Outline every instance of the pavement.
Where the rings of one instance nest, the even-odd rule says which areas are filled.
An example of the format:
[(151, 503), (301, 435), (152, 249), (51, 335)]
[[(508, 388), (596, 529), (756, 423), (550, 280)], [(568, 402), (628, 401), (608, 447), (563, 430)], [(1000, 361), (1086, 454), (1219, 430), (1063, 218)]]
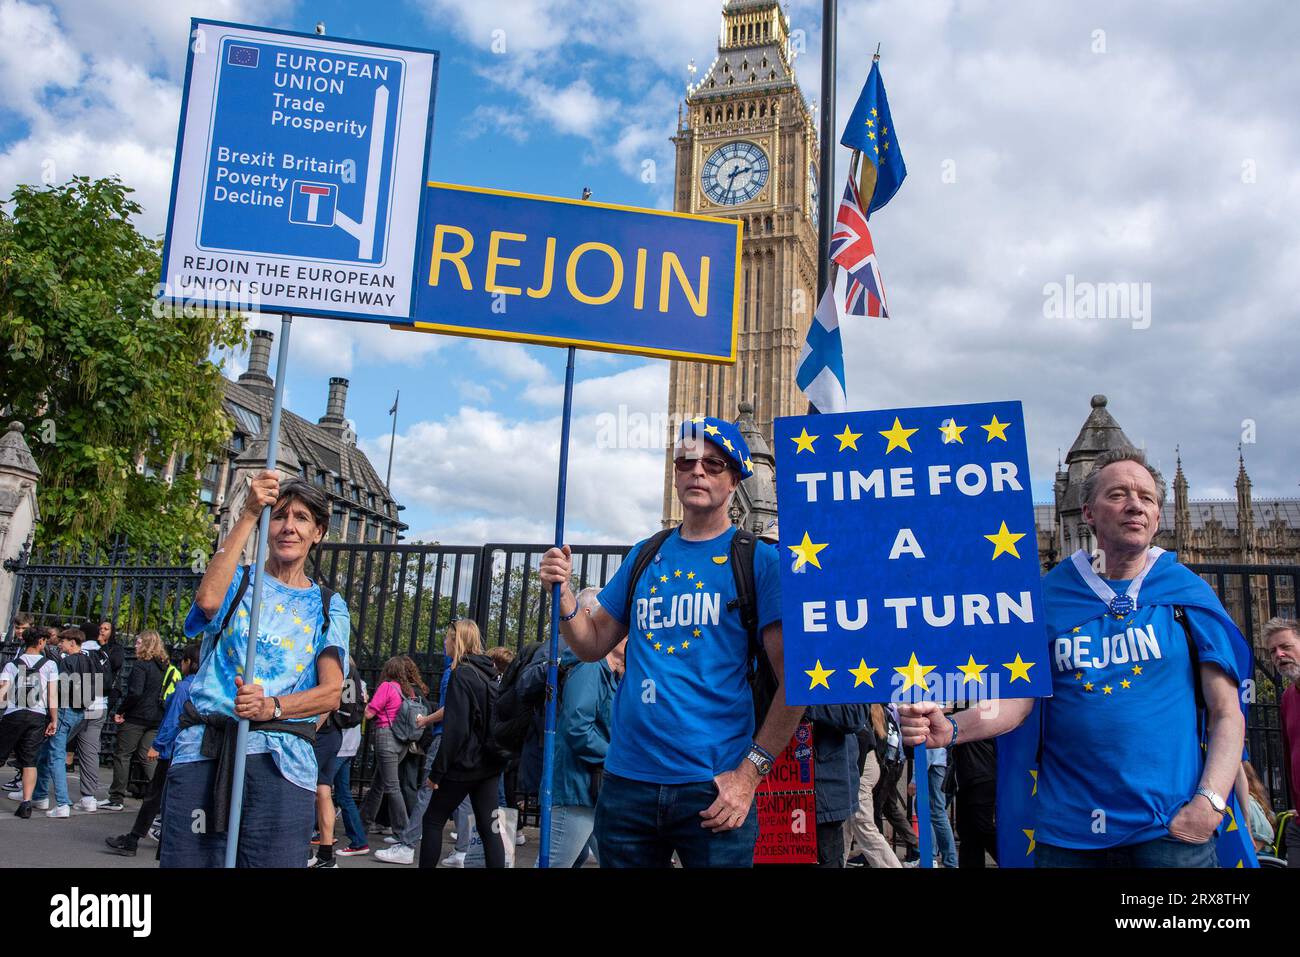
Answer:
[[(82, 812), (73, 807), (69, 819), (51, 819), (42, 811), (34, 809), (31, 819), (24, 820), (13, 816), (18, 803), (7, 798), (8, 791), (2, 791), (0, 798), (0, 867), (156, 868), (157, 843), (148, 837), (140, 841), (136, 857), (121, 856), (109, 850), (103, 841), (108, 837), (130, 831), (141, 802), (128, 798), (122, 811)], [(338, 859), (340, 868), (415, 869), (376, 860), (373, 852), (388, 846), (380, 833), (369, 834), (371, 854)], [(524, 827), (525, 844), (516, 847), (515, 867), (528, 868), (535, 866), (538, 849), (538, 830), (532, 827)], [(450, 821), (443, 833), (443, 858), (453, 850), (452, 827)], [(79, 796), (77, 774), (69, 774), (69, 793), (75, 798)], [(339, 821), (336, 849), (349, 843)], [(3, 767), (0, 774), (6, 782), (12, 776), (12, 768)]]

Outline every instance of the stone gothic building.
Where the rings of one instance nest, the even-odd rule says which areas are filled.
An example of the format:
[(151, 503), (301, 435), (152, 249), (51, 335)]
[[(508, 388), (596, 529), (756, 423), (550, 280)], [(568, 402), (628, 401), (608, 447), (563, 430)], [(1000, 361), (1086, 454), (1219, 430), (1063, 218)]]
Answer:
[[(796, 80), (790, 48), (788, 19), (776, 0), (727, 0), (723, 7), (717, 57), (687, 94), (676, 137), (675, 211), (739, 218), (744, 224), (740, 288), (742, 300), (737, 362), (733, 366), (676, 361), (670, 367), (668, 410), (673, 424), (700, 413), (730, 419), (744, 402), (757, 433), (769, 444), (775, 417), (806, 412), (807, 403), (795, 382), (798, 358), (815, 305), (819, 144), (813, 119)], [(682, 515), (674, 493), (670, 446), (666, 455), (663, 518), (665, 525), (677, 523)]]

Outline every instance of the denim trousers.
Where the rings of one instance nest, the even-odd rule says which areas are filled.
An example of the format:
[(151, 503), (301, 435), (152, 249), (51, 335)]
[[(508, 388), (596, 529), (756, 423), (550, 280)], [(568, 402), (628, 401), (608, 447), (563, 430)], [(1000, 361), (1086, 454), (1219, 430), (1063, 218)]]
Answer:
[(353, 757), (341, 758), (333, 782), (336, 803), (340, 810), (346, 832), (352, 846), (363, 846), (368, 844), (366, 832), (361, 820), (359, 811), (351, 792), (350, 777)]
[(594, 831), (602, 867), (619, 868), (670, 867), (674, 851), (683, 868), (752, 868), (754, 847), (758, 832), (757, 803), (752, 802), (744, 823), (736, 829), (715, 833), (703, 826), (700, 814), (717, 799), (718, 789), (713, 781), (666, 785), (629, 780), (606, 772), (596, 810)]
[(593, 806), (557, 805), (551, 809), (550, 868), (579, 868), (584, 864), (590, 853), (595, 853), (599, 861), (599, 850), (593, 835), (596, 811)]
[(67, 786), (67, 771), (65, 757), (68, 738), (73, 729), (82, 722), (83, 711), (60, 707), (58, 713), (59, 718), (54, 735), (46, 740), (42, 747), (38, 760), (38, 776), (33, 795), (33, 800), (43, 800), (53, 789), (54, 805), (70, 805), (70, 801)]
[(394, 834), (399, 835), (405, 830), (408, 824), (407, 808), (399, 785), (399, 765), (408, 750), (395, 739), (389, 728), (380, 727), (375, 730), (374, 739), (377, 763), (376, 775), (361, 807), (362, 824), (368, 829), (372, 829), (381, 804), (386, 798), (390, 825)]
[(1217, 834), (1204, 844), (1191, 844), (1178, 840), (1169, 834), (1146, 842), (1097, 850), (1080, 850), (1038, 843), (1035, 855), (1035, 866), (1041, 868), (1214, 868), (1219, 867), (1217, 853)]
[(935, 850), (939, 853), (943, 866), (947, 868), (956, 868), (958, 864), (957, 850), (950, 820), (947, 813), (947, 798), (943, 791), (943, 784), (948, 768), (943, 765), (929, 766), (928, 773), (930, 815), (935, 844)]
[[(296, 786), (282, 776), (270, 752), (246, 757), (245, 782), (236, 867), (305, 868), (310, 854), (310, 841), (315, 822), (315, 791)], [(217, 766), (214, 759), (169, 766), (165, 786), (160, 866), (164, 868), (221, 868), (224, 862), (227, 833), (211, 833), (208, 824), (212, 814), (212, 787)]]

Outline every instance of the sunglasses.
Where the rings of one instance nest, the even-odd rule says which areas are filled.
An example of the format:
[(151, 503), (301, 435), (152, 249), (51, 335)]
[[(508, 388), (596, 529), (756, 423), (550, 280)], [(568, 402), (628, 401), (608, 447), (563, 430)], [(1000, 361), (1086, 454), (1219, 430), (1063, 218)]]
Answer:
[(728, 469), (731, 465), (726, 460), (713, 456), (707, 456), (697, 459), (684, 457), (674, 458), (675, 469), (680, 472), (689, 472), (693, 470), (697, 461), (701, 463), (706, 473), (713, 476), (717, 476)]

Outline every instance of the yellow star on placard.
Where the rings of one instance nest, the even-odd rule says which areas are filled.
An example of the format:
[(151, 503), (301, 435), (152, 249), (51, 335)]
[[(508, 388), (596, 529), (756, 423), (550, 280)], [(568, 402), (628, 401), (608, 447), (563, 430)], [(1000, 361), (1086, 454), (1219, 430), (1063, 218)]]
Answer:
[(669, 580), (667, 575), (663, 575), (659, 578), (661, 583), (665, 583)]
[(874, 117), (878, 115), (877, 109), (873, 107), (870, 111), (871, 115)]
[(678, 569), (674, 571), (674, 578), (681, 577), (682, 573), (683, 572), (679, 569)]
[(696, 627), (693, 631), (693, 636), (698, 638), (701, 634), (701, 629), (697, 628)]
[(959, 426), (951, 418), (944, 424), (938, 427), (943, 435), (943, 444), (949, 444), (953, 443), (964, 444), (962, 433), (969, 427)]
[(851, 674), (855, 677), (854, 688), (864, 683), (870, 687), (875, 687), (872, 678), (875, 673), (880, 670), (877, 668), (870, 668), (866, 665), (865, 659), (861, 659), (858, 668), (849, 669)]
[(1077, 626), (1073, 628), (1072, 629), (1072, 633), (1078, 633), (1082, 630), (1081, 626)]
[(693, 571), (689, 571), (686, 577), (690, 580), (692, 580), (695, 578), (695, 574)]
[(972, 655), (968, 655), (968, 662), (964, 665), (959, 665), (958, 670), (963, 673), (964, 677), (963, 684), (967, 683), (973, 680), (983, 683), (983, 675), (980, 673), (987, 668), (988, 664), (977, 664)]
[(798, 558), (793, 568), (797, 570), (809, 564), (820, 569), (822, 567), (817, 556), (823, 550), (827, 547), (829, 543), (817, 544), (812, 543), (809, 534), (805, 532), (802, 542), (798, 545), (786, 547)]
[(1120, 683), (1122, 688), (1127, 689), (1131, 688), (1131, 681), (1128, 679), (1123, 679)]
[(689, 648), (689, 641), (685, 640), (684, 639), (681, 646), (683, 650), (685, 650)]
[(888, 440), (886, 455), (896, 448), (901, 448), (912, 453), (908, 439), (920, 429), (905, 429), (901, 424), (897, 416), (891, 430), (883, 430), (878, 433)]
[(1076, 672), (1075, 680), (1081, 681), (1083, 677), (1083, 673), (1082, 672), (1078, 672), (1077, 674)]
[(653, 632), (649, 631), (648, 630), (645, 634), (647, 639), (653, 639)]
[(711, 424), (706, 425), (704, 430), (707, 435), (718, 435), (720, 430), (715, 426)]
[(993, 534), (983, 536), (995, 545), (995, 550), (992, 557), (993, 560), (1006, 552), (1018, 559), (1021, 557), (1015, 545), (1020, 539), (1024, 538), (1026, 533), (1010, 533), (1004, 520), (998, 532)]
[(1085, 691), (1091, 692), (1094, 688), (1093, 683), (1089, 682), (1083, 685)]
[(1231, 806), (1226, 807), (1226, 812), (1229, 822), (1229, 824), (1225, 831), (1225, 833), (1234, 831), (1238, 829), (1237, 823), (1235, 819), (1235, 814)]
[(829, 690), (828, 679), (830, 675), (834, 674), (834, 669), (827, 670), (822, 667), (820, 660), (817, 661), (813, 670), (805, 670), (805, 674), (809, 675), (812, 680), (809, 687), (809, 691), (819, 685)]
[(1135, 675), (1142, 675), (1142, 666), (1135, 666), (1132, 670)]
[(670, 645), (667, 650), (667, 654), (674, 654), (675, 652), (675, 646)]
[(1024, 680), (1029, 683), (1029, 669), (1037, 663), (1031, 662), (1027, 663), (1023, 661), (1020, 654), (1018, 653), (1014, 662), (1008, 663), (1004, 663), (1004, 666), (1011, 671), (1011, 675), (1010, 682), (1012, 683), (1016, 680)]
[(809, 435), (805, 426), (800, 436), (794, 437), (790, 439), (796, 443), (796, 454), (806, 450), (815, 454), (815, 450), (813, 444), (819, 435)]
[(698, 581), (694, 584), (697, 589), (701, 589), (704, 587), (704, 583), (702, 581)]
[(895, 666), (894, 670), (906, 679), (906, 684), (900, 690), (904, 692), (915, 686), (925, 687), (924, 679), (930, 672), (934, 671), (936, 666), (923, 666), (919, 663), (915, 652), (913, 652), (908, 665), (903, 667)]
[(840, 441), (840, 445), (839, 452), (849, 448), (857, 450), (856, 442), (862, 435), (862, 433), (853, 433), (846, 423), (843, 433), (832, 436)]
[(990, 424), (981, 426), (988, 434), (987, 442), (991, 442), (995, 437), (1007, 442), (1005, 430), (1010, 423), (999, 422), (998, 417), (994, 415)]
[(657, 593), (657, 586), (652, 585), (649, 591), (652, 595)]
[(1033, 853), (1036, 847), (1035, 834), (1034, 829), (1022, 829), (1023, 832), (1029, 840), (1028, 848), (1026, 852), (1026, 857)]
[(657, 642), (653, 644), (653, 646), (654, 650), (658, 651), (662, 649), (662, 644), (658, 642)]
[(1105, 685), (1102, 690), (1104, 694), (1109, 695), (1113, 693), (1113, 687), (1109, 685)]
[(1034, 783), (1031, 793), (1031, 797), (1036, 796), (1038, 784), (1038, 770), (1034, 769), (1029, 771)]

